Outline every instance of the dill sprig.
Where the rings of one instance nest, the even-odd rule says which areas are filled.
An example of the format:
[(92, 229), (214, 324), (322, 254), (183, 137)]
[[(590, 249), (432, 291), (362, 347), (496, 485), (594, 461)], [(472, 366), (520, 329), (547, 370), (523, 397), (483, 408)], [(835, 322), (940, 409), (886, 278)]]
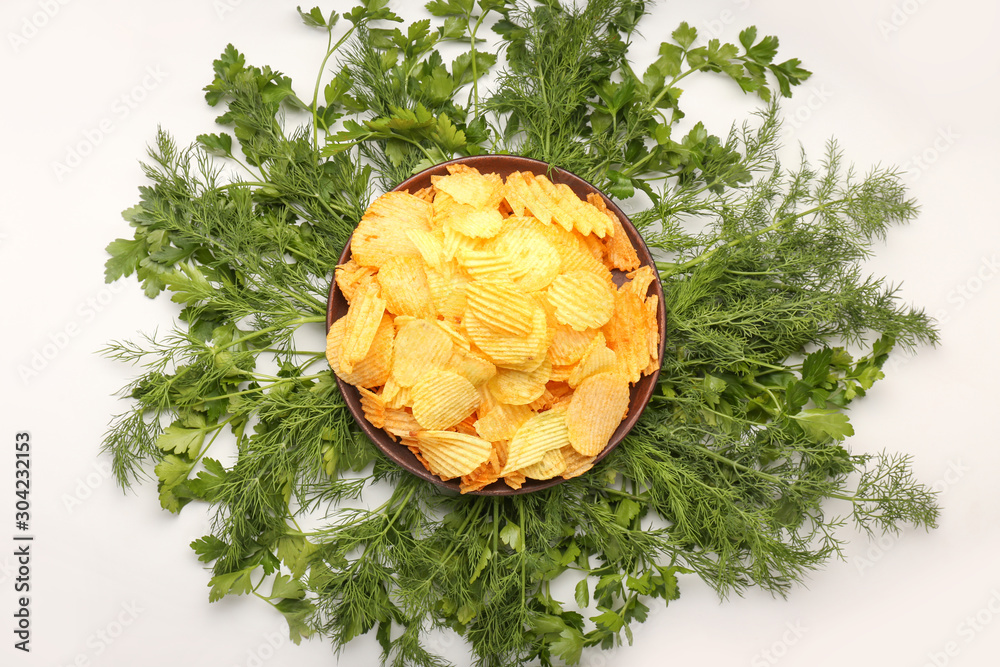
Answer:
[[(447, 663), (427, 648), (427, 632), (453, 629), (467, 640), (476, 666), (576, 664), (586, 649), (631, 642), (631, 625), (679, 597), (678, 575), (694, 573), (724, 597), (755, 586), (781, 595), (841, 551), (845, 524), (872, 534), (937, 525), (935, 494), (915, 480), (905, 453), (852, 453), (847, 406), (873, 388), (892, 349), (937, 343), (933, 321), (900, 301), (894, 284), (864, 271), (874, 244), (918, 212), (893, 169), (854, 170), (831, 141), (817, 166), (804, 158), (790, 170), (779, 164), (780, 114), (774, 100), (810, 76), (795, 58), (777, 63), (778, 40), (747, 27), (736, 44), (700, 40), (695, 28), (681, 23), (641, 75), (627, 54), (647, 6), (638, 0), (592, 0), (582, 6), (502, 0), (433, 0), (426, 5), (433, 18), (403, 26), (384, 0), (367, 0), (344, 15), (299, 10), (304, 23), (327, 37), (311, 96), (300, 96), (281, 72), (248, 64), (235, 46), (225, 48), (204, 91), (225, 132), (201, 135), (186, 149), (161, 129), (149, 150), (138, 204), (123, 213), (134, 234), (109, 244), (108, 281), (134, 275), (151, 298), (167, 294), (180, 308), (172, 331), (109, 343), (104, 354), (142, 370), (121, 392), (130, 407), (110, 423), (103, 447), (123, 489), (152, 474), (162, 507), (172, 512), (203, 502), (212, 516), (211, 533), (191, 543), (200, 560), (212, 566), (209, 599), (248, 594), (265, 600), (287, 619), (292, 641), (318, 632), (339, 649), (359, 635), (375, 632), (384, 665), (438, 667)], [(425, 166), (457, 156), (506, 151), (527, 154), (578, 173), (622, 201), (641, 191), (650, 204), (631, 216), (655, 254), (665, 296), (667, 346), (658, 386), (642, 418), (618, 449), (585, 475), (531, 495), (496, 498), (455, 496), (401, 471), (368, 443), (348, 411), (321, 350), (301, 349), (322, 334), (327, 291), (337, 258), (372, 197)], [(678, 137), (683, 79), (694, 74), (724, 76), (764, 104), (755, 117), (716, 138), (700, 122)], [(560, 576), (577, 579), (572, 602), (553, 599), (550, 584)], [(438, 49), (446, 42), (464, 48), (449, 64)], [(286, 118), (305, 113), (312, 122), (296, 128)], [(491, 91), (481, 81), (492, 69), (498, 75)]]

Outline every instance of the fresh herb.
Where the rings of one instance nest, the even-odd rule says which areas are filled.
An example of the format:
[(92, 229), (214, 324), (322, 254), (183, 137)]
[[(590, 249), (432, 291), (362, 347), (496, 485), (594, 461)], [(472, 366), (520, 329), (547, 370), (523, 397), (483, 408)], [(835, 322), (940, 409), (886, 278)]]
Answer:
[[(529, 6), (502, 0), (434, 0), (426, 5), (433, 18), (402, 27), (385, 0), (369, 0), (344, 15), (299, 10), (305, 24), (327, 35), (318, 76), (301, 98), (286, 75), (249, 64), (233, 46), (225, 47), (205, 95), (224, 130), (183, 149), (165, 132), (158, 133), (144, 168), (150, 183), (126, 215), (135, 235), (110, 243), (107, 280), (135, 275), (151, 298), (165, 292), (182, 307), (172, 333), (109, 344), (106, 354), (144, 369), (122, 392), (132, 407), (111, 422), (104, 444), (119, 483), (127, 489), (153, 470), (163, 508), (175, 513), (195, 501), (209, 504), (213, 533), (191, 543), (200, 560), (212, 565), (209, 599), (253, 594), (285, 615), (294, 641), (318, 632), (338, 646), (374, 630), (387, 665), (444, 665), (424, 644), (427, 630), (450, 627), (468, 640), (476, 665), (576, 664), (585, 649), (632, 641), (632, 624), (679, 597), (678, 575), (693, 572), (724, 596), (754, 586), (781, 594), (842, 550), (838, 529), (848, 520), (874, 534), (935, 525), (938, 513), (933, 493), (913, 479), (905, 454), (850, 452), (848, 405), (871, 390), (893, 348), (935, 343), (938, 335), (925, 314), (901, 304), (892, 285), (862, 270), (874, 242), (917, 213), (893, 170), (855, 173), (832, 143), (819, 164), (784, 169), (777, 160), (780, 119), (774, 100), (810, 76), (795, 59), (776, 62), (778, 40), (746, 29), (735, 44), (700, 40), (694, 27), (682, 23), (640, 76), (627, 60), (630, 39), (643, 17), (644, 1), (594, 0), (577, 9), (549, 0)], [(667, 314), (667, 349), (657, 391), (639, 423), (615, 453), (586, 475), (534, 494), (505, 498), (459, 497), (402, 472), (373, 448), (353, 422), (320, 350), (300, 350), (303, 331), (321, 332), (334, 262), (371, 198), (418, 169), (449, 158), (488, 152), (524, 153), (576, 172), (619, 199), (646, 196), (632, 217), (657, 255)], [(765, 105), (756, 118), (722, 138), (711, 135), (700, 122), (678, 137), (683, 79), (701, 71), (726, 76)], [(577, 577), (574, 604), (554, 600), (549, 585), (559, 576)], [(390, 499), (375, 509), (355, 508), (386, 484)], [(312, 115), (308, 127), (291, 128), (284, 114), (293, 109)], [(237, 446), (232, 460), (207, 456), (224, 439)], [(462, 54), (447, 63), (438, 49), (445, 41), (464, 45)], [(828, 515), (830, 499), (846, 500), (850, 517)]]

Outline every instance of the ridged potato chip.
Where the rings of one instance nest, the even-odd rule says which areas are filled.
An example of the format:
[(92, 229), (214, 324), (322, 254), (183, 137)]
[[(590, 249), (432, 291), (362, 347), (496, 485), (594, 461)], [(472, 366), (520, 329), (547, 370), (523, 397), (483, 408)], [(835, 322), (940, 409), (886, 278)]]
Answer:
[(544, 309), (540, 306), (535, 305), (532, 314), (532, 330), (528, 336), (514, 336), (501, 334), (483, 324), (473, 313), (467, 311), (463, 323), (469, 338), (496, 366), (518, 370), (535, 370), (547, 357), (548, 328)]
[(375, 393), (365, 388), (359, 387), (360, 401), (364, 415), (369, 422), (377, 428), (384, 428), (386, 415), (386, 405), (381, 395)]
[(608, 443), (611, 436), (623, 419), (629, 406), (629, 382), (616, 370), (593, 375), (585, 379), (575, 391), (569, 403), (566, 416), (569, 444), (583, 456), (593, 456), (601, 452)]
[(537, 414), (529, 419), (520, 426), (508, 444), (508, 456), (502, 475), (506, 475), (541, 461), (547, 452), (570, 444), (566, 410), (557, 409)]
[(434, 370), (427, 372), (412, 388), (412, 408), (414, 417), (423, 428), (429, 430), (440, 430), (452, 427), (473, 413), (480, 402), (480, 396), (474, 385), (462, 376), (450, 371)]
[(367, 283), (357, 292), (344, 317), (345, 323), (339, 361), (343, 371), (350, 373), (356, 363), (366, 357), (371, 346), (385, 310), (386, 301), (379, 296), (379, 287), (373, 283)]
[(571, 446), (566, 446), (561, 449), (566, 467), (560, 475), (565, 479), (569, 479), (578, 476), (591, 469), (596, 456), (586, 456), (582, 455)]
[(433, 321), (422, 319), (414, 319), (404, 323), (397, 333), (392, 366), (392, 374), (396, 382), (402, 387), (411, 387), (429, 370), (438, 369), (450, 359), (454, 345), (449, 335)]
[(533, 301), (516, 287), (509, 279), (504, 278), (492, 279), (472, 280), (466, 288), (467, 312), (473, 314), (481, 323), (498, 333), (515, 336), (528, 336), (532, 330), (532, 320), (535, 307)]
[(480, 438), (452, 431), (432, 430), (422, 430), (415, 434), (417, 447), (425, 460), (428, 468), (432, 473), (446, 480), (470, 474), (491, 457), (492, 447), (490, 442)]
[(512, 405), (500, 403), (483, 413), (475, 423), (476, 431), (480, 436), (493, 442), (510, 440), (521, 425), (535, 414), (527, 405)]
[(615, 292), (612, 286), (602, 280), (596, 274), (586, 271), (572, 271), (558, 276), (547, 289), (547, 298), (554, 308), (556, 318), (559, 323), (565, 324), (577, 331), (582, 331), (589, 328), (598, 328), (607, 323), (614, 313), (615, 303)]
[(545, 453), (545, 454), (539, 462), (523, 468), (520, 470), (527, 478), (543, 480), (549, 479), (563, 474), (567, 466), (562, 449), (554, 449)]
[(618, 361), (616, 353), (607, 347), (603, 333), (599, 332), (579, 362), (574, 368), (567, 380), (567, 384), (574, 389), (580, 385), (585, 378), (598, 373), (618, 369)]
[(547, 358), (537, 368), (531, 371), (521, 371), (504, 368), (498, 369), (493, 377), (489, 379), (487, 386), (490, 392), (499, 402), (510, 405), (523, 405), (531, 403), (543, 394), (551, 373), (551, 362)]
[(398, 315), (406, 315), (422, 318), (435, 318), (436, 314), (422, 259), (418, 257), (406, 256), (399, 256), (388, 259), (379, 269), (376, 278), (381, 288), (381, 294), (389, 311)]
[(333, 323), (327, 335), (326, 356), (331, 368), (340, 379), (357, 387), (372, 388), (382, 386), (389, 378), (392, 365), (395, 337), (395, 329), (391, 317), (385, 313), (380, 322), (366, 356), (354, 364), (351, 371), (344, 370), (340, 362), (346, 321), (343, 317)]
[(389, 258), (402, 255), (418, 256), (420, 252), (407, 235), (407, 230), (413, 229), (430, 230), (431, 205), (423, 199), (401, 192), (388, 192), (374, 201), (363, 216), (353, 234), (351, 240), (352, 257), (358, 265), (379, 267)]

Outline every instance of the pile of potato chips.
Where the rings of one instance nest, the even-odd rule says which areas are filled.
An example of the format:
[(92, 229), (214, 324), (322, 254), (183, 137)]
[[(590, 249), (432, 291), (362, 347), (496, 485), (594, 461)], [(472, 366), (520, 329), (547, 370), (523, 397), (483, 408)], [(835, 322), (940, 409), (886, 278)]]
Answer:
[[(350, 305), (346, 314), (332, 324), (327, 337), (327, 359), (338, 377), (358, 388), (366, 419), (411, 451), (428, 470), (445, 481), (460, 477), (461, 493), (477, 491), (501, 479), (516, 490), (528, 479), (571, 478), (589, 469), (629, 410), (630, 385), (658, 368), (657, 296), (646, 296), (655, 273), (641, 263), (618, 218), (595, 192), (583, 201), (567, 186), (529, 172), (514, 172), (505, 179), (461, 165), (449, 165), (449, 175), (433, 176), (431, 186), (414, 193), (390, 192), (377, 199), (365, 213), (351, 240), (352, 259), (336, 268), (335, 283)], [(619, 288), (612, 280), (612, 269), (630, 273)]]

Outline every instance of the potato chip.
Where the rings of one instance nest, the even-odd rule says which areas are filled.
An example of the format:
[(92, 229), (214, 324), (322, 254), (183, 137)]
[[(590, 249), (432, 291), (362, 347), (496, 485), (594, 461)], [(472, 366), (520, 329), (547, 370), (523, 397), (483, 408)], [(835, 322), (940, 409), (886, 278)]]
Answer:
[(372, 267), (366, 266), (360, 266), (352, 259), (344, 264), (338, 265), (335, 269), (335, 281), (339, 290), (344, 296), (346, 301), (349, 303), (353, 300), (358, 289), (361, 284), (372, 280), (376, 270)]
[(366, 356), (371, 345), (385, 309), (386, 303), (379, 295), (378, 285), (367, 282), (359, 291), (351, 303), (345, 316), (344, 336), (339, 359), (341, 367), (344, 371), (350, 373), (356, 363)]
[(450, 228), (466, 236), (477, 238), (491, 238), (501, 229), (504, 219), (501, 213), (496, 209), (482, 209), (469, 207), (455, 211), (447, 221)]
[(430, 205), (424, 200), (404, 192), (388, 192), (374, 201), (363, 216), (351, 238), (352, 257), (358, 265), (378, 267), (391, 257), (403, 255), (416, 256), (420, 253), (406, 233), (410, 229), (430, 230)]
[(547, 298), (554, 308), (556, 318), (560, 323), (565, 324), (578, 331), (582, 331), (588, 328), (599, 328), (608, 322), (614, 312), (615, 304), (615, 290), (594, 274), (586, 271), (572, 271), (558, 276), (547, 289)]
[(421, 258), (426, 266), (439, 272), (444, 271), (446, 260), (444, 248), (444, 236), (442, 231), (429, 231), (421, 229), (408, 229), (405, 233), (417, 249)]
[(326, 357), (332, 369), (341, 380), (358, 387), (372, 388), (385, 384), (389, 377), (392, 365), (395, 337), (395, 330), (391, 317), (385, 313), (380, 322), (366, 356), (354, 364), (351, 371), (344, 370), (340, 362), (346, 323), (346, 319), (342, 317), (333, 323), (327, 335)]
[(599, 332), (586, 352), (574, 369), (567, 380), (567, 384), (574, 389), (580, 385), (587, 377), (598, 373), (618, 369), (618, 359), (616, 353), (607, 347), (603, 333)]
[(628, 381), (618, 372), (611, 371), (590, 376), (583, 381), (573, 394), (566, 412), (566, 419), (569, 442), (576, 451), (585, 456), (592, 456), (601, 452), (608, 443), (611, 436), (622, 421), (628, 408), (630, 397)]
[(503, 259), (506, 266), (505, 274), (521, 291), (528, 292), (542, 289), (549, 285), (562, 269), (562, 258), (537, 219), (529, 217), (513, 217), (505, 220), (503, 227), (485, 246), (485, 252), (491, 252)]
[(566, 461), (563, 454), (562, 449), (554, 449), (545, 453), (541, 461), (521, 469), (521, 472), (528, 478), (542, 480), (550, 479), (560, 475), (566, 470)]
[(508, 445), (508, 457), (502, 473), (504, 475), (539, 462), (543, 459), (546, 452), (570, 444), (566, 410), (556, 409), (535, 415), (522, 424), (515, 433)]
[(406, 256), (397, 256), (389, 259), (380, 267), (376, 277), (388, 310), (397, 315), (408, 315), (420, 318), (435, 318), (436, 315), (422, 259), (418, 257)]
[(510, 440), (521, 425), (535, 414), (527, 405), (510, 405), (501, 403), (496, 405), (481, 415), (475, 424), (476, 431), (482, 437), (493, 442)]
[(590, 193), (586, 199), (610, 219), (613, 227), (613, 233), (603, 239), (604, 253), (610, 267), (623, 271), (631, 271), (640, 267), (640, 262), (638, 255), (617, 215), (607, 207), (602, 197), (595, 193)]
[(462, 476), (460, 484), (460, 493), (463, 494), (478, 491), (495, 482), (500, 479), (500, 473), (502, 466), (500, 461), (498, 448), (495, 444), (492, 448), (489, 458), (473, 471), (467, 475)]
[(382, 396), (359, 386), (360, 401), (363, 412), (366, 418), (371, 424), (377, 428), (384, 428), (385, 424), (386, 410), (386, 406)]
[(477, 388), (484, 385), (491, 378), (496, 375), (497, 369), (494, 364), (477, 353), (467, 349), (460, 348), (456, 346), (449, 360), (445, 363), (444, 368), (455, 372), (464, 377)]
[(504, 475), (503, 476), (503, 480), (511, 489), (518, 490), (522, 487), (526, 480), (524, 473), (520, 471), (513, 471)]
[(472, 280), (466, 287), (467, 313), (471, 313), (487, 327), (501, 334), (517, 336), (528, 336), (532, 329), (532, 319), (535, 307), (531, 299), (515, 287), (509, 279)]
[(560, 475), (565, 479), (569, 479), (581, 475), (592, 468), (596, 456), (586, 456), (582, 455), (571, 446), (566, 446), (561, 449), (566, 467)]
[(591, 343), (599, 333), (598, 329), (590, 328), (578, 331), (565, 324), (557, 324), (549, 351), (549, 356), (554, 366), (574, 364), (580, 360), (587, 351)]
[(489, 173), (484, 175), (473, 169), (469, 171), (460, 171), (432, 179), (434, 187), (438, 192), (445, 193), (458, 203), (479, 209), (497, 210), (504, 193), (503, 181), (497, 174)]
[(412, 408), (415, 419), (427, 430), (438, 430), (450, 428), (473, 413), (480, 402), (480, 395), (471, 382), (454, 372), (439, 370), (430, 370), (412, 388)]
[(410, 412), (404, 409), (397, 409), (387, 408), (385, 412), (385, 419), (384, 430), (392, 436), (403, 438), (413, 438), (422, 428)]
[(537, 368), (531, 371), (521, 371), (504, 368), (498, 369), (487, 385), (491, 393), (499, 402), (509, 405), (523, 405), (528, 404), (540, 397), (544, 392), (551, 373), (551, 362), (546, 358)]
[(470, 474), (490, 457), (492, 449), (490, 442), (477, 437), (451, 431), (433, 430), (423, 430), (416, 433), (417, 446), (431, 472), (446, 480)]
[(603, 328), (608, 347), (616, 352), (619, 370), (629, 382), (635, 383), (642, 375), (642, 371), (649, 365), (649, 348), (647, 338), (647, 319), (644, 302), (633, 292), (624, 287), (619, 289), (615, 297), (615, 307), (613, 316)]
[(442, 317), (457, 321), (461, 319), (466, 307), (466, 297), (465, 292), (469, 279), (453, 269), (442, 273), (429, 268), (425, 271), (428, 285), (434, 307), (438, 314)]
[(381, 395), (383, 400), (388, 408), (397, 409), (410, 406), (412, 402), (409, 387), (403, 387), (398, 384), (393, 376), (390, 374), (382, 389)]
[(534, 370), (544, 361), (547, 355), (548, 328), (544, 309), (536, 305), (532, 314), (532, 332), (527, 336), (513, 336), (501, 334), (481, 323), (474, 313), (467, 311), (463, 324), (468, 337), (496, 366), (521, 370)]
[(396, 382), (402, 387), (411, 387), (428, 371), (440, 368), (451, 356), (455, 345), (449, 335), (433, 321), (421, 319), (415, 319), (405, 323), (397, 332), (392, 367), (392, 374)]

